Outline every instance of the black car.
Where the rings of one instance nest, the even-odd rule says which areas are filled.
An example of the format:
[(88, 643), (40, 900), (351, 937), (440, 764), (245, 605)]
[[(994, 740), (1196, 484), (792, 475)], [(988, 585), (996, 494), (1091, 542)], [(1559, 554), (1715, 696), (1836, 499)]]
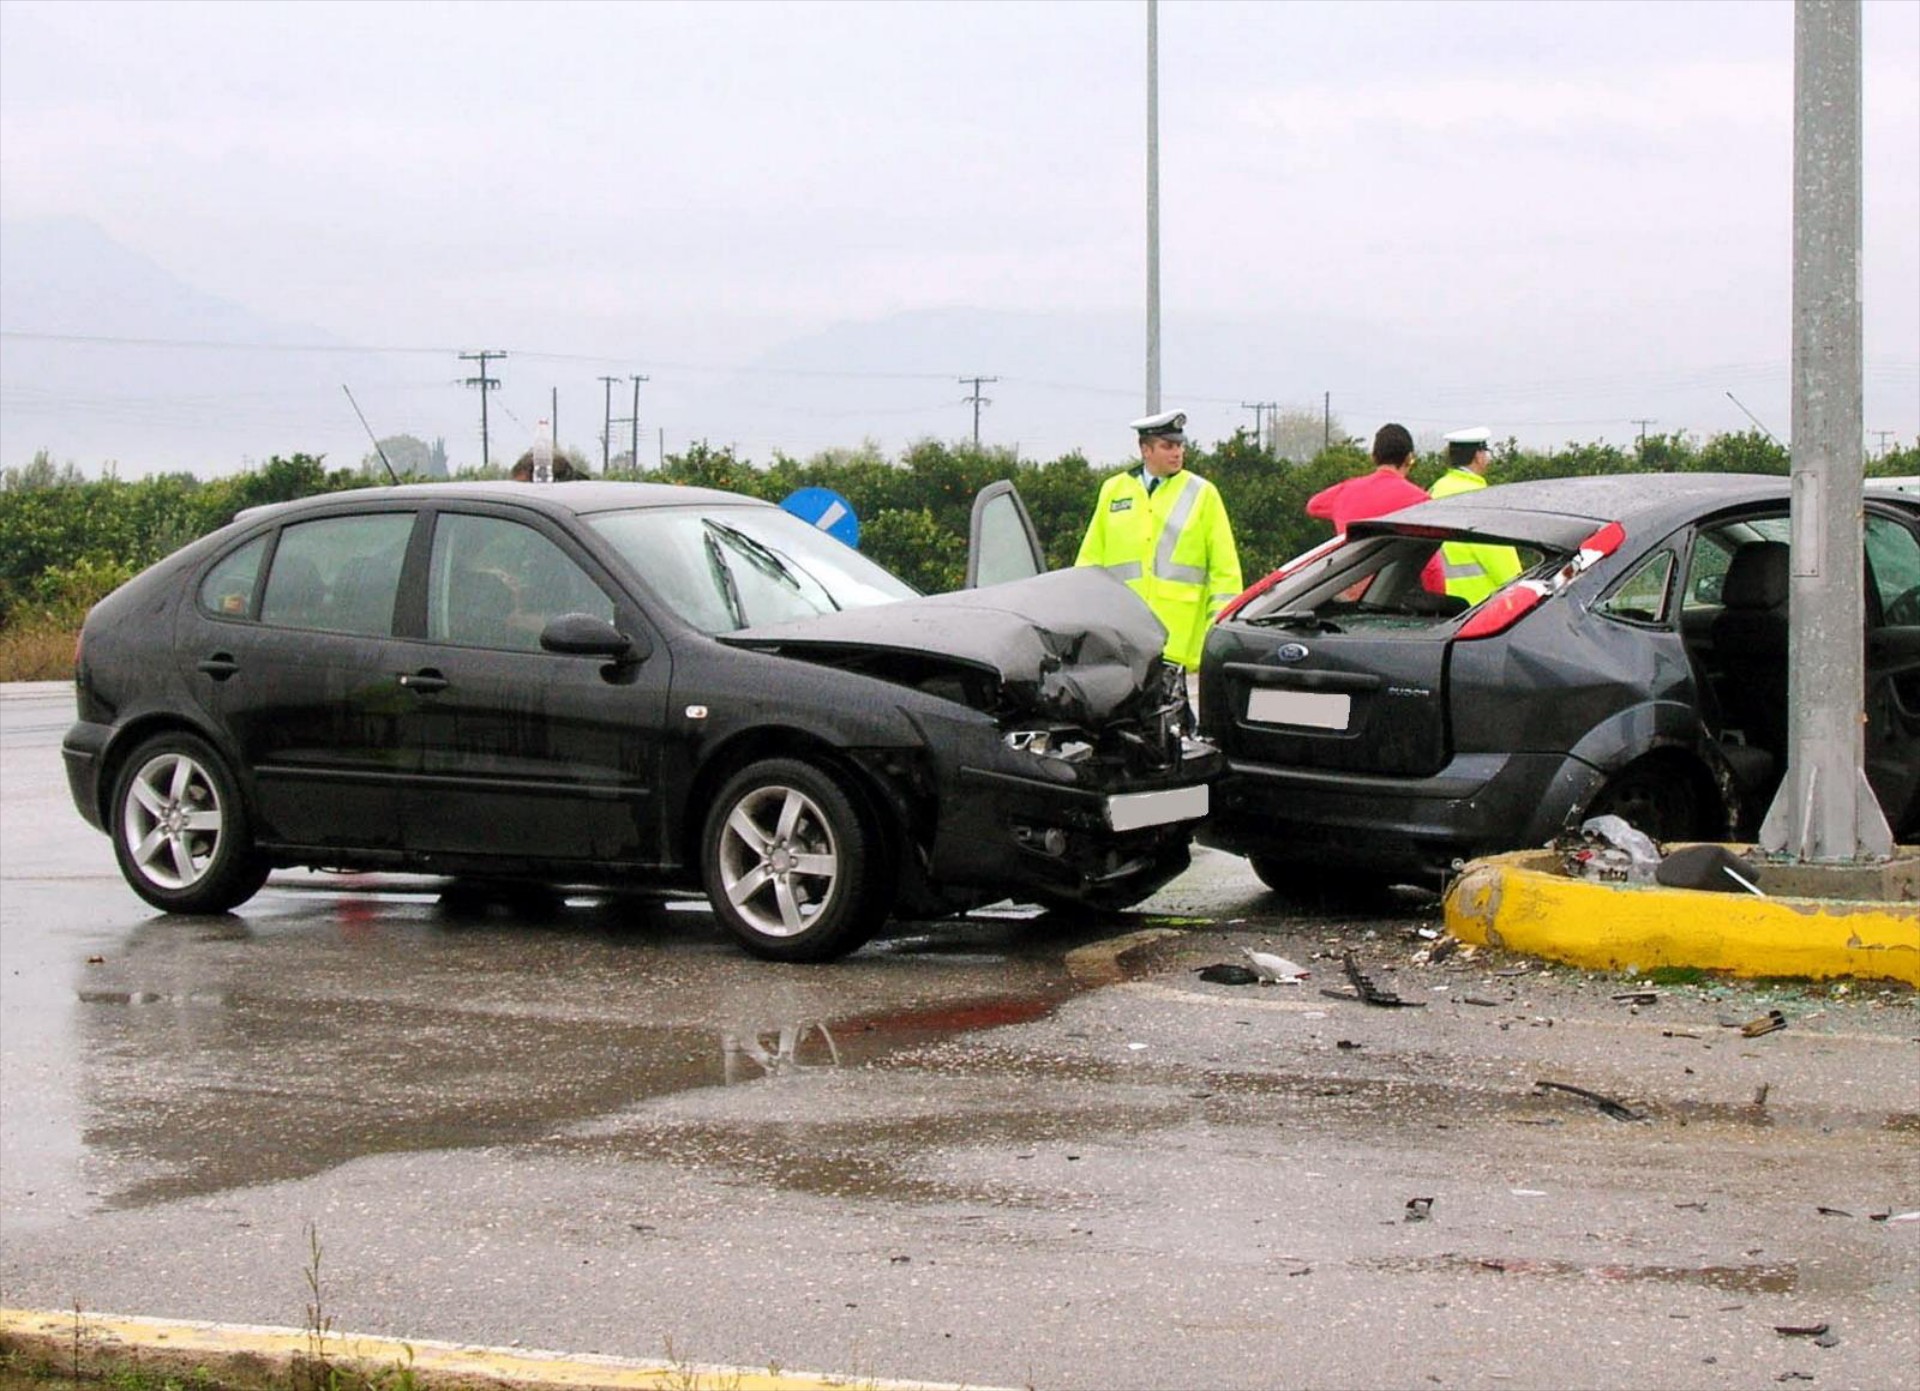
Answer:
[(86, 621), (77, 658), (78, 719), (63, 743), (72, 795), (83, 817), (109, 834), (128, 884), (162, 910), (213, 913), (243, 904), (276, 866), (371, 869), (570, 884), (701, 884), (719, 916), (752, 953), (815, 961), (854, 950), (895, 910), (938, 915), (1014, 894), (1044, 903), (1126, 906), (1182, 871), (1221, 759), (1191, 734), (1182, 675), (1160, 658), (1164, 629), (1124, 585), (1096, 569), (1061, 572), (930, 598), (781, 508), (724, 492), (661, 485), (578, 482), (405, 486), (332, 495), (255, 510), (152, 567), (101, 602)]
[[(1201, 841), (1249, 856), (1258, 875), (1275, 888), (1345, 869), (1355, 877), (1439, 884), (1458, 859), (1548, 844), (1569, 822), (1612, 811), (1661, 840), (1751, 835), (1784, 771), (1787, 717), (1788, 480), (1737, 475), (1636, 475), (1519, 483), (1460, 494), (1359, 524), (1249, 588), (1208, 637), (1201, 671), (1200, 728), (1230, 759)], [(1912, 839), (1920, 822), (1920, 498), (1869, 488), (1865, 505), (1867, 774), (1896, 836)], [(1522, 574), (1476, 605), (1435, 590), (1429, 560), (1446, 543), (1511, 546)]]

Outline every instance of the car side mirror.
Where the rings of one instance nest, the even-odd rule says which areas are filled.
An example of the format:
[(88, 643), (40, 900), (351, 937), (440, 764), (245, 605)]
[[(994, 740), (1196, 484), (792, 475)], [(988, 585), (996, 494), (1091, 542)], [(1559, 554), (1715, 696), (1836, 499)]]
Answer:
[(651, 645), (643, 636), (637, 639), (621, 632), (606, 620), (583, 613), (567, 613), (555, 617), (546, 624), (540, 635), (541, 650), (564, 655), (594, 656), (616, 661), (643, 661), (650, 653)]

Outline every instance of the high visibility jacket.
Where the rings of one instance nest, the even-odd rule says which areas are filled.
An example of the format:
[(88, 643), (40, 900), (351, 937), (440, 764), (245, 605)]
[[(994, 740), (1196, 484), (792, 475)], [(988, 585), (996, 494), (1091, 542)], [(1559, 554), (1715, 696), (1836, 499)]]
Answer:
[(1221, 494), (1213, 484), (1185, 469), (1159, 483), (1150, 496), (1139, 469), (1106, 479), (1075, 563), (1105, 568), (1124, 581), (1147, 603), (1169, 632), (1163, 655), (1191, 670), (1198, 667), (1206, 630), (1223, 606), (1242, 591), (1241, 573), (1230, 524)]
[[(1470, 605), (1479, 603), (1522, 572), (1522, 566), (1514, 547), (1460, 542), (1451, 542), (1442, 546), (1440, 554), (1447, 593), (1465, 599)], [(1488, 487), (1485, 477), (1466, 469), (1449, 468), (1434, 484), (1430, 494), (1435, 499)]]

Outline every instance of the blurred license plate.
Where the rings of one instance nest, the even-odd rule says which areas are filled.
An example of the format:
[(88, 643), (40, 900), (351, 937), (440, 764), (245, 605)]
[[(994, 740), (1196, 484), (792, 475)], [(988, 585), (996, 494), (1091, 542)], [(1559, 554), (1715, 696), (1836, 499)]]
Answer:
[(1255, 722), (1285, 724), (1344, 731), (1349, 726), (1351, 697), (1346, 694), (1294, 691), (1259, 688), (1250, 691), (1248, 699), (1248, 719)]
[(1108, 798), (1107, 809), (1109, 824), (1114, 831), (1121, 832), (1179, 821), (1203, 818), (1210, 812), (1209, 786), (1203, 783), (1187, 787), (1148, 792), (1115, 795)]

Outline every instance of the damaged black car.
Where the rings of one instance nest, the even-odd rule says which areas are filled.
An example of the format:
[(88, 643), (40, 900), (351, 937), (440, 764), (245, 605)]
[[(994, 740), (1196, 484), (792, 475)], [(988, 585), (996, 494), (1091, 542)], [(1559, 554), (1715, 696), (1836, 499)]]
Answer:
[(698, 487), (585, 483), (416, 485), (333, 495), (255, 510), (164, 560), (101, 601), (85, 623), (76, 663), (78, 718), (63, 743), (70, 788), (82, 816), (109, 835), (128, 885), (163, 911), (209, 914), (242, 905), (277, 867), (385, 870), (571, 885), (698, 885), (749, 952), (778, 960), (826, 960), (856, 949), (894, 912), (931, 917), (1011, 896), (1049, 904), (1124, 907), (1184, 870), (1220, 758), (1191, 732), (1181, 673), (1161, 660), (1162, 627), (1125, 586), (1097, 570), (1065, 571), (929, 598), (838, 541), (773, 505)]
[[(1362, 522), (1271, 574), (1234, 601), (1208, 638), (1201, 666), (1200, 728), (1229, 758), (1202, 843), (1246, 855), (1262, 881), (1279, 890), (1341, 878), (1361, 887), (1399, 880), (1438, 888), (1462, 859), (1544, 845), (1587, 816), (1615, 813), (1658, 840), (1752, 839), (1786, 770), (1789, 716), (1788, 649), (1792, 527), (1788, 479), (1748, 475), (1649, 474), (1520, 482), (1463, 493)], [(1864, 771), (1899, 840), (1920, 836), (1920, 505), (1875, 484), (1863, 500)], [(1505, 551), (1514, 578), (1476, 602), (1432, 588), (1435, 557), (1474, 560), (1488, 547)]]

